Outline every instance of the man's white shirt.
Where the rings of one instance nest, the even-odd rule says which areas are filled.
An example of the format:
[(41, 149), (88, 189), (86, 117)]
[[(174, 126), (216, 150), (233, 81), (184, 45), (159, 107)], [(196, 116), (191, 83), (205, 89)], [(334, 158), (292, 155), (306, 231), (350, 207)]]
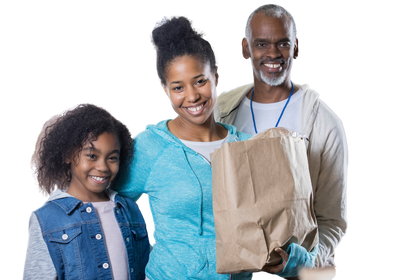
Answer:
[[(273, 103), (258, 103), (253, 101), (252, 104), (255, 122), (258, 133), (259, 133), (275, 126), (288, 99), (286, 99), (279, 102)], [(283, 127), (297, 132), (302, 133), (299, 129), (300, 125), (299, 121), (300, 119), (300, 114), (302, 103), (303, 91), (300, 89), (293, 94), (277, 127)], [(250, 100), (246, 97), (242, 99), (242, 100), (239, 106), (237, 115), (234, 122), (234, 126), (238, 129), (236, 130), (253, 135), (256, 134), (254, 128), (252, 115), (250, 105)]]

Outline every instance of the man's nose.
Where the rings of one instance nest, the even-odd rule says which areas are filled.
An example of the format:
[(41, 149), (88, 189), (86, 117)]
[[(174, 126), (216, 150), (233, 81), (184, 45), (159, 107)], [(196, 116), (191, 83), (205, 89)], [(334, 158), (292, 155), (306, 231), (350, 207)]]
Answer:
[(280, 57), (282, 56), (280, 55), (282, 55), (277, 46), (278, 45), (273, 44), (269, 44), (267, 48), (265, 49), (267, 50), (266, 53), (268, 57), (274, 59)]

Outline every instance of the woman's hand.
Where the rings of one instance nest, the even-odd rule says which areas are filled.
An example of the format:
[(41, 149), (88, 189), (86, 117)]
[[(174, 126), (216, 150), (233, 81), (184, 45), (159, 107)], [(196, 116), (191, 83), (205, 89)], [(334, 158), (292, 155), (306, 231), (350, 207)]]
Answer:
[(287, 252), (280, 248), (276, 248), (275, 251), (276, 252), (282, 257), (283, 261), (281, 264), (274, 266), (264, 266), (262, 269), (262, 271), (264, 271), (268, 273), (274, 274), (282, 272), (289, 258), (289, 254)]

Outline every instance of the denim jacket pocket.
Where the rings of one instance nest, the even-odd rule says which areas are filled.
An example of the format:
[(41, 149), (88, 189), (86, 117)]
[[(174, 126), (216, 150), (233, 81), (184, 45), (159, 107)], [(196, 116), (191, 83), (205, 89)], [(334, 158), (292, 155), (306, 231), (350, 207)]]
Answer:
[(77, 227), (72, 227), (62, 230), (50, 233), (49, 236), (49, 241), (52, 242), (64, 244), (68, 244), (69, 243), (77, 236), (82, 233), (82, 231), (81, 226), (75, 226)]
[(60, 256), (63, 261), (61, 265), (65, 271), (66, 279), (82, 279), (83, 275), (84, 275), (82, 261), (81, 251), (80, 245), (78, 241), (79, 237), (82, 233), (82, 229), (80, 225), (67, 228), (49, 233), (49, 244), (55, 254)]

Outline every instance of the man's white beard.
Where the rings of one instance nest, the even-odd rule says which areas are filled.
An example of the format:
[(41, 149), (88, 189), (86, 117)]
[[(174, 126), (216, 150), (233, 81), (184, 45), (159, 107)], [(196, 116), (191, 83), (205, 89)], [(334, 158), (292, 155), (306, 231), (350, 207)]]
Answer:
[[(278, 86), (284, 83), (286, 79), (287, 71), (287, 67), (279, 76), (272, 78), (268, 78), (267, 75), (266, 77), (262, 71), (259, 72), (261, 80), (265, 83), (271, 86)], [(249, 70), (254, 73), (255, 71), (253, 63), (253, 62), (250, 58), (249, 63)], [(296, 66), (295, 62), (293, 66), (292, 64), (293, 71), (293, 73), (295, 68), (296, 70)]]
[(260, 75), (261, 78), (263, 82), (271, 86), (276, 86), (280, 85), (285, 81), (287, 74), (287, 69), (285, 69), (280, 75), (280, 76), (272, 78), (266, 77), (262, 71), (261, 70), (259, 71)]

